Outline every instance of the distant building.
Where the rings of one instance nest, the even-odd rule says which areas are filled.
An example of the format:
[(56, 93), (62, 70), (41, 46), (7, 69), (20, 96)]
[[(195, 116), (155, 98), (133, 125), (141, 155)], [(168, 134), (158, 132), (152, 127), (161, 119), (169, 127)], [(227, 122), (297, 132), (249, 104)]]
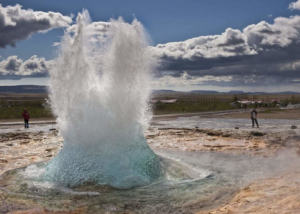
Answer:
[(251, 101), (244, 99), (240, 99), (236, 102), (242, 104), (248, 104), (246, 105), (253, 103)]
[(177, 101), (177, 99), (173, 99), (171, 100), (160, 100), (161, 103), (170, 104), (176, 103)]
[(177, 99), (174, 99), (170, 100), (150, 100), (150, 103), (153, 104), (160, 102), (163, 103), (168, 104), (172, 104), (177, 102)]
[(274, 99), (270, 102), (276, 104), (281, 104), (281, 103), (280, 99)]

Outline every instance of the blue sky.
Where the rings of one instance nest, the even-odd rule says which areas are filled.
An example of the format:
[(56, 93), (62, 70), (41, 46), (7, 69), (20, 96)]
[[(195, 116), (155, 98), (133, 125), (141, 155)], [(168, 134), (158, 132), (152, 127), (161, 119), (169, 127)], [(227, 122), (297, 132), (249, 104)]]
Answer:
[[(50, 1), (38, 0), (23, 1), (13, 0), (1, 0), (2, 6), (19, 4), (23, 6), (23, 9), (32, 9), (36, 11), (51, 11), (63, 13), (63, 15), (76, 14), (84, 8), (88, 9), (93, 21), (107, 21), (112, 17), (117, 17), (121, 16), (130, 23), (135, 15), (143, 24), (148, 31), (152, 39), (154, 44), (164, 43), (176, 41), (180, 41), (199, 36), (219, 34), (229, 27), (236, 29), (243, 29), (245, 26), (265, 20), (272, 22), (274, 17), (282, 16), (289, 16), (299, 12), (288, 11), (287, 6), (292, 1), (286, 0), (185, 0), (171, 0), (163, 1), (159, 0), (149, 1), (131, 0), (127, 1), (121, 0), (100, 1), (98, 0), (54, 0)], [(0, 52), (2, 57), (6, 58), (11, 55), (17, 55), (23, 59), (27, 59), (34, 55), (51, 59), (55, 56), (54, 48), (52, 48), (52, 44), (59, 41), (63, 33), (63, 29), (55, 29), (44, 34), (34, 34), (30, 39), (26, 40), (20, 41), (15, 48), (8, 47)], [(271, 13), (273, 17), (268, 17)]]
[[(88, 10), (94, 22), (103, 21), (107, 22), (111, 18), (123, 17), (125, 21), (131, 22), (135, 16), (147, 29), (153, 41), (152, 46), (174, 42), (185, 41), (189, 39), (215, 35), (227, 37), (231, 35), (239, 36), (240, 32), (245, 42), (242, 47), (235, 44), (230, 44), (230, 49), (229, 53), (235, 52), (235, 55), (224, 53), (225, 48), (215, 50), (220, 52), (219, 56), (211, 56), (212, 52), (197, 58), (175, 60), (178, 56), (174, 57), (171, 52), (167, 57), (168, 67), (167, 75), (162, 70), (156, 81), (164, 80), (164, 84), (155, 84), (159, 88), (168, 88), (184, 90), (195, 89), (210, 89), (225, 90), (238, 89), (253, 90), (260, 89), (269, 91), (299, 88), (298, 81), (300, 77), (299, 72), (294, 69), (298, 67), (298, 59), (300, 62), (300, 54), (291, 47), (298, 43), (298, 38), (290, 38), (288, 30), (277, 37), (286, 37), (286, 41), (293, 40), (286, 45), (283, 40), (279, 42), (272, 38), (267, 47), (264, 40), (259, 44), (251, 42), (258, 38), (268, 38), (268, 33), (254, 37), (254, 32), (244, 32), (243, 29), (251, 25), (257, 25), (256, 29), (260, 29), (259, 23), (265, 20), (267, 24), (266, 28), (273, 30), (271, 34), (275, 34), (282, 25), (273, 22), (275, 18), (282, 17), (289, 19), (291, 23), (299, 22), (295, 17), (292, 21), (291, 16), (300, 16), (300, 11), (297, 7), (293, 10), (288, 9), (290, 3), (297, 0), (183, 0), (148, 1), (132, 0), (128, 1), (120, 0), (101, 1), (93, 0), (79, 0), (75, 1), (69, 0), (54, 0), (50, 1), (36, 0), (25, 1), (11, 0), (1, 0), (2, 7), (13, 6), (19, 3), (24, 11), (28, 9), (46, 12), (51, 11), (59, 13), (65, 16), (76, 15), (84, 8)], [(28, 39), (19, 39), (14, 48), (8, 45), (0, 49), (1, 58), (7, 65), (9, 56), (16, 56), (24, 62), (35, 55), (46, 60), (52, 60), (56, 55), (56, 48), (51, 45), (59, 41), (65, 29), (60, 27), (52, 27), (45, 33), (33, 33)], [(19, 77), (15, 80), (6, 80), (0, 78), (0, 85), (11, 84), (15, 81), (16, 84), (23, 84)], [(266, 86), (261, 88), (261, 78), (271, 79)], [(38, 84), (41, 76), (32, 76), (31, 81)], [(275, 67), (287, 67), (286, 75), (282, 73), (282, 68), (277, 71)], [(278, 56), (287, 52), (289, 56), (284, 59)], [(186, 83), (179, 86), (172, 83), (182, 81)], [(282, 59), (282, 63), (290, 63), (278, 65), (278, 59)], [(194, 81), (186, 81), (187, 74), (189, 79), (194, 77)], [(246, 65), (260, 64), (254, 68)], [(288, 74), (289, 79), (279, 79)], [(45, 78), (42, 74), (43, 79), (40, 83), (45, 84)], [(243, 59), (239, 51), (243, 48)], [(299, 28), (291, 24), (291, 29)], [(268, 59), (271, 66), (266, 67)], [(159, 54), (162, 48), (157, 48)], [(163, 53), (169, 53), (166, 48)], [(282, 82), (287, 85), (278, 85)], [(253, 80), (250, 84), (249, 77)], [(238, 73), (242, 69), (246, 71)], [(268, 54), (271, 49), (272, 55)], [(214, 82), (213, 78), (219, 79)], [(271, 64), (269, 58), (273, 59)], [(265, 69), (269, 71), (264, 73)], [(220, 44), (215, 46), (220, 47)]]

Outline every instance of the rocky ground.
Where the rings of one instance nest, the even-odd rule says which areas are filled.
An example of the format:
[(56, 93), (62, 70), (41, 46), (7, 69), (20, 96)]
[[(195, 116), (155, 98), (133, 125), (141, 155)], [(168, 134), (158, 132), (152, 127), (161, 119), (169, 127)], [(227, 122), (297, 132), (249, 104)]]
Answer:
[[(277, 152), (288, 148), (292, 150), (300, 157), (300, 135), (299, 129), (290, 129), (274, 131), (267, 131), (264, 129), (223, 129), (175, 128), (155, 125), (150, 127), (146, 134), (147, 140), (150, 146), (159, 148), (188, 151), (209, 151), (267, 157), (272, 156), (276, 156)], [(299, 200), (300, 194), (300, 169), (271, 179), (257, 181), (235, 194), (232, 200), (216, 209), (207, 211), (202, 211), (197, 214), (238, 213), (300, 213), (300, 204)], [(0, 174), (9, 170), (29, 165), (33, 163), (49, 160), (58, 153), (62, 146), (63, 139), (58, 135), (57, 131), (45, 131), (16, 129), (7, 127), (2, 127), (2, 132), (0, 132)], [(264, 113), (269, 117), (284, 119), (299, 118), (300, 110), (292, 110), (282, 113), (274, 112)], [(0, 189), (0, 212), (8, 213), (12, 204), (5, 200), (5, 194)], [(210, 118), (245, 118), (248, 112), (243, 113), (235, 113), (217, 116), (211, 115)], [(45, 210), (28, 210), (28, 206), (24, 205), (24, 210), (15, 211), (11, 213), (52, 213)], [(85, 213), (80, 211), (73, 213)]]
[(0, 133), (0, 174), (6, 171), (11, 169), (18, 168), (29, 165), (33, 163), (49, 160), (58, 153), (62, 146), (63, 140), (61, 137), (57, 136), (57, 131), (52, 131), (48, 132), (38, 131), (40, 132), (28, 131), (24, 132), (21, 131), (17, 132)]
[(229, 203), (218, 208), (213, 210), (205, 211), (198, 212), (197, 214), (239, 214), (243, 213), (260, 214), (295, 214), (300, 213), (300, 172), (295, 172), (276, 177), (276, 178), (265, 180), (260, 180), (253, 183), (236, 194), (233, 198)]
[(297, 130), (287, 130), (274, 133), (268, 133), (257, 130), (223, 130), (201, 129), (192, 129), (184, 128), (186, 129), (174, 128), (150, 128), (146, 137), (150, 145), (159, 148), (165, 148), (186, 151), (209, 151), (255, 155), (259, 155), (268, 156), (273, 155), (277, 152), (287, 147), (293, 147), (300, 155), (300, 137)]

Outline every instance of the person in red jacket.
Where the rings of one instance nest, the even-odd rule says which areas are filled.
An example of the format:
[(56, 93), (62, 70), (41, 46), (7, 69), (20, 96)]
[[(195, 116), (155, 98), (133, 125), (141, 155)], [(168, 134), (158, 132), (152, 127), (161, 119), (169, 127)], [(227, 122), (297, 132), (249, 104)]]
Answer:
[(25, 124), (25, 128), (29, 128), (29, 121), (28, 123), (29, 119), (29, 114), (25, 108), (22, 115), (23, 116)]

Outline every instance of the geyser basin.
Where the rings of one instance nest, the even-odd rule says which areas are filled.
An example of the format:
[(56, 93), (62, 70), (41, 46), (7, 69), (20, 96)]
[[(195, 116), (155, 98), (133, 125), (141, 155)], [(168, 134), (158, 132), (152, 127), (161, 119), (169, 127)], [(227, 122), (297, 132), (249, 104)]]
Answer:
[[(80, 213), (116, 213), (127, 212), (148, 214), (159, 213), (194, 213), (200, 210), (213, 208), (228, 200), (234, 193), (253, 181), (263, 178), (268, 178), (286, 172), (292, 171), (299, 167), (299, 160), (295, 158), (295, 154), (286, 151), (277, 157), (271, 158), (251, 157), (243, 155), (224, 154), (209, 152), (183, 152), (163, 150), (154, 150), (161, 158), (163, 175), (158, 179), (149, 185), (138, 187), (128, 190), (120, 190), (104, 186), (96, 186), (87, 183), (76, 188), (69, 188), (63, 187), (52, 182), (47, 182), (40, 179), (40, 175), (44, 172), (46, 163), (9, 171), (2, 175), (0, 182), (0, 191), (5, 197), (7, 203), (13, 204), (13, 206), (8, 205), (3, 207), (9, 207), (11, 212), (15, 210), (34, 210), (38, 213), (42, 213), (43, 209), (47, 209), (50, 211), (68, 212), (77, 210)], [(291, 166), (290, 162), (298, 163)]]
[(161, 168), (159, 160), (149, 147), (144, 136), (144, 131), (148, 127), (151, 116), (148, 103), (150, 92), (150, 78), (154, 65), (154, 61), (148, 51), (147, 37), (141, 24), (135, 19), (132, 24), (126, 23), (121, 19), (108, 22), (90, 23), (89, 12), (85, 11), (77, 16), (77, 24), (65, 33), (61, 43), (61, 52), (56, 62), (55, 68), (50, 71), (50, 99), (52, 108), (57, 116), (58, 128), (64, 139), (64, 144), (60, 153), (49, 162), (45, 168), (45, 172), (41, 175), (41, 179), (67, 187), (73, 187), (87, 183), (98, 185), (107, 185), (115, 188), (126, 189), (148, 184), (161, 177)]
[[(118, 213), (122, 212), (147, 213), (192, 213), (199, 210), (204, 207), (207, 208), (213, 205), (215, 206), (223, 202), (236, 191), (238, 187), (232, 178), (227, 178), (224, 173), (211, 171), (207, 169), (201, 169), (197, 162), (190, 164), (184, 162), (178, 162), (173, 158), (185, 158), (184, 153), (179, 153), (170, 158), (162, 157), (160, 159), (162, 166), (163, 174), (160, 178), (148, 185), (128, 190), (120, 190), (104, 186), (98, 186), (87, 184), (72, 189), (60, 186), (55, 183), (41, 180), (39, 175), (44, 173), (46, 163), (43, 163), (24, 168), (13, 170), (5, 173), (0, 181), (0, 188), (4, 187), (4, 191), (8, 192), (9, 197), (25, 200), (29, 207), (36, 210), (40, 207), (46, 208), (51, 211), (60, 211), (65, 212), (78, 210), (88, 213)], [(16, 210), (19, 203), (15, 203)]]

